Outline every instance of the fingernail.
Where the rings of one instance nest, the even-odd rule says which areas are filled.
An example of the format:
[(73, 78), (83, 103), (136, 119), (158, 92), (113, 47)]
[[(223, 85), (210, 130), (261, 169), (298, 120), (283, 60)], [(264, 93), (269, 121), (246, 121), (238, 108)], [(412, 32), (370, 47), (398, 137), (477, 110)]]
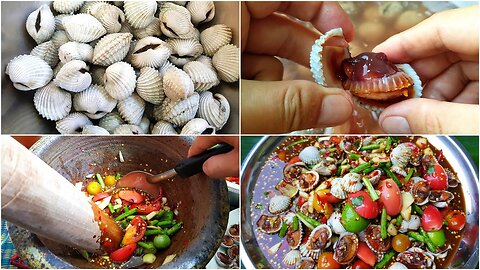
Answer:
[(410, 134), (411, 134), (411, 130), (408, 122), (404, 117), (398, 116), (389, 116), (391, 117), (387, 117), (382, 121), (381, 125), (385, 132), (389, 133)]
[(339, 124), (344, 121), (350, 116), (351, 112), (352, 104), (348, 96), (340, 94), (341, 95), (328, 95), (323, 98), (322, 102), (321, 113), (317, 123), (322, 126), (333, 124)]

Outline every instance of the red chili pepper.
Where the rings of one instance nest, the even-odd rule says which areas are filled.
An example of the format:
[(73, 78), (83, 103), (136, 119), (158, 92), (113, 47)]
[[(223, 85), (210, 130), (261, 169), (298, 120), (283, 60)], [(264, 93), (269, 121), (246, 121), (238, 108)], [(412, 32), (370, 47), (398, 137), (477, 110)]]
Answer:
[(298, 206), (301, 207), (306, 201), (306, 199), (300, 196), (298, 202)]
[(29, 268), (20, 258), (18, 254), (17, 254), (10, 256), (10, 264), (18, 268), (25, 269), (29, 269)]
[(444, 151), (440, 150), (437, 157), (437, 161), (440, 162), (441, 162), (441, 161), (443, 158), (443, 152)]

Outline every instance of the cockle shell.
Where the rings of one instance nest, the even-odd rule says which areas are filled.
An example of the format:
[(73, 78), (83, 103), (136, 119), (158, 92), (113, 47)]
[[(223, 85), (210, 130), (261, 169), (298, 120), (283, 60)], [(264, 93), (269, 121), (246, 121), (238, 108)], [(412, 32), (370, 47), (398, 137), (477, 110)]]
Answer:
[(332, 231), (331, 229), (328, 225), (322, 224), (318, 226), (311, 232), (306, 244), (307, 244), (307, 249), (314, 250), (323, 250), (329, 247), (331, 243), (330, 240), (332, 236)]
[(222, 95), (218, 93), (214, 95), (210, 91), (206, 91), (200, 94), (199, 108), (198, 109), (197, 116), (204, 119), (217, 130), (221, 130), (228, 120), (230, 115), (230, 106), (228, 100)]
[(42, 5), (28, 16), (26, 23), (26, 29), (30, 36), (39, 44), (44, 42), (50, 39), (53, 34), (55, 30), (55, 19), (50, 9), (47, 5)]
[(118, 62), (113, 64), (106, 69), (104, 76), (104, 85), (107, 92), (114, 98), (118, 100), (123, 100), (127, 98), (134, 92), (136, 84), (136, 76), (135, 72), (133, 68), (130, 64), (123, 62)]
[(65, 29), (66, 33), (70, 40), (84, 43), (93, 41), (101, 37), (107, 33), (105, 28), (102, 25), (96, 18), (91, 15), (87, 14), (78, 14), (63, 18), (62, 22)]
[(77, 42), (67, 42), (60, 47), (58, 51), (58, 56), (63, 63), (66, 63), (72, 60), (80, 60), (86, 62), (91, 62), (93, 57), (93, 48), (88, 44), (81, 43)]
[(189, 1), (186, 6), (187, 10), (189, 11), (191, 15), (191, 19), (192, 23), (196, 25), (198, 24), (205, 23), (210, 21), (214, 18), (215, 14), (215, 6), (213, 1)]
[(270, 200), (268, 208), (269, 212), (273, 214), (281, 213), (289, 208), (291, 202), (290, 197), (282, 195), (274, 195)]
[(150, 24), (144, 28), (134, 29), (132, 30), (133, 34), (136, 39), (141, 39), (150, 36), (161, 36), (162, 34), (160, 27), (160, 21), (158, 18), (154, 18)]
[(88, 135), (109, 135), (110, 133), (105, 129), (101, 127), (92, 125), (85, 125), (82, 130), (81, 134)]
[(333, 248), (334, 252), (334, 259), (339, 263), (343, 265), (349, 264), (356, 256), (358, 250), (359, 242), (358, 236), (355, 234), (350, 232), (346, 232), (341, 234), (339, 238), (335, 243)]
[(163, 65), (158, 68), (159, 72), (162, 77), (164, 76), (166, 71), (171, 68), (176, 66), (171, 63), (171, 62), (167, 60), (168, 61), (165, 61)]
[(110, 96), (102, 86), (92, 84), (85, 90), (79, 93), (76, 93), (73, 98), (73, 105), (76, 111), (86, 114), (89, 118), (94, 119), (99, 119), (101, 118), (114, 109), (118, 102)]
[(92, 63), (96, 65), (107, 66), (111, 65), (124, 59), (129, 51), (130, 45), (133, 35), (129, 33), (116, 33), (107, 35), (101, 39), (95, 46), (94, 51)]
[(61, 47), (64, 44), (70, 41), (65, 31), (61, 30), (56, 30), (58, 31), (55, 31), (51, 39), (51, 40), (55, 45), (55, 46), (57, 49)]
[(312, 165), (315, 164), (319, 163), (321, 161), (320, 152), (318, 148), (314, 146), (307, 146), (309, 147), (305, 147), (299, 154), (299, 158), (306, 164)]
[(103, 128), (110, 132), (113, 132), (114, 129), (123, 124), (125, 124), (125, 122), (122, 118), (119, 113), (115, 111), (107, 114), (99, 120), (99, 124), (98, 125)]
[(363, 185), (361, 181), (361, 177), (360, 174), (351, 172), (343, 176), (342, 187), (346, 192), (353, 193), (358, 191), (362, 189)]
[(302, 256), (305, 257), (311, 258), (315, 260), (317, 260), (320, 254), (320, 250), (312, 250), (307, 248), (307, 244), (306, 243), (299, 245), (299, 251), (300, 251)]
[(298, 262), (301, 260), (301, 254), (299, 250), (293, 249), (295, 250), (291, 250), (284, 256), (283, 261), (287, 266), (293, 266)]
[(71, 109), (72, 105), (72, 101), (71, 94), (68, 92), (63, 90), (56, 85), (52, 81), (50, 83), (36, 91), (34, 97), (34, 105), (37, 110), (42, 117), (48, 120), (56, 121), (61, 119), (67, 116)]
[(166, 41), (172, 49), (171, 55), (169, 59), (172, 63), (179, 67), (184, 65), (189, 62), (195, 59), (203, 53), (203, 48), (199, 41), (195, 39), (181, 39), (175, 38), (177, 39), (170, 39)]
[(141, 97), (146, 101), (156, 105), (161, 104), (161, 103), (165, 97), (165, 94), (163, 88), (163, 79), (159, 72), (155, 69), (150, 67), (145, 67), (140, 70), (140, 73), (137, 79), (136, 88), (137, 93)]
[(214, 67), (213, 68), (212, 60), (211, 58), (205, 55), (200, 55), (195, 61), (201, 62), (202, 63), (210, 69), (214, 71), (216, 74), (216, 71)]
[(142, 128), (139, 127), (139, 126), (127, 124), (123, 124), (114, 129), (112, 134), (123, 135), (133, 135), (144, 134)]
[(161, 105), (154, 106), (154, 115), (157, 120), (164, 120), (178, 126), (183, 126), (189, 121), (194, 118), (199, 106), (199, 96), (197, 93), (193, 93), (190, 97), (176, 101), (173, 101), (168, 98), (165, 98)]
[(226, 82), (236, 82), (239, 78), (239, 49), (234, 45), (230, 44), (222, 47), (218, 50), (212, 58), (212, 63), (218, 73), (220, 79)]
[(184, 135), (194, 135), (211, 134), (215, 134), (215, 128), (209, 125), (209, 123), (205, 120), (201, 118), (195, 118), (186, 123), (179, 134)]
[(171, 53), (171, 49), (167, 44), (167, 43), (160, 39), (155, 37), (145, 37), (137, 42), (130, 57), (130, 62), (133, 66), (138, 68), (147, 67), (153, 67), (158, 68), (170, 57)]
[(320, 178), (319, 174), (315, 171), (304, 171), (306, 172), (302, 172), (301, 177), (300, 176), (297, 183), (297, 187), (300, 191), (307, 192), (308, 192), (312, 190), (319, 184)]
[(55, 23), (55, 29), (58, 30), (64, 30), (63, 22), (63, 18), (70, 16), (72, 15), (70, 14), (60, 14), (55, 16), (54, 15)]
[(56, 66), (59, 60), (58, 52), (58, 48), (56, 46), (53, 41), (48, 41), (38, 45), (33, 49), (32, 50), (30, 54), (36, 56), (40, 58), (49, 64), (52, 68)]
[(148, 133), (150, 132), (150, 121), (148, 117), (144, 116), (143, 116), (141, 120), (139, 125), (138, 125), (146, 135)]
[(200, 34), (200, 41), (204, 49), (205, 54), (210, 57), (214, 55), (220, 48), (230, 43), (232, 38), (232, 30), (227, 26), (223, 24), (218, 24), (210, 27), (204, 30)]
[(295, 268), (298, 269), (313, 269), (316, 267), (317, 263), (315, 260), (309, 257), (302, 257), (299, 262), (296, 263)]
[(86, 1), (81, 7), (78, 13), (84, 13), (92, 15), (91, 12), (93, 8), (100, 4), (102, 4), (106, 2), (107, 1)]
[(103, 87), (104, 83), (104, 76), (106, 69), (106, 68), (99, 66), (93, 66), (92, 68), (91, 66), (90, 72), (92, 79), (92, 84), (102, 85)]
[(344, 190), (343, 189), (343, 184), (342, 186), (343, 180), (342, 178), (336, 178), (332, 180), (331, 185), (330, 193), (335, 197), (339, 199), (344, 199), (348, 198), (348, 193)]
[(65, 0), (57, 0), (53, 1), (53, 6), (54, 10), (60, 13), (72, 13), (80, 9), (84, 2), (85, 1)]
[(174, 135), (175, 135), (179, 134), (178, 133), (175, 129), (171, 123), (161, 120), (162, 121), (158, 121), (153, 127), (151, 131), (152, 134)]
[(151, 23), (155, 16), (154, 16), (157, 10), (157, 3), (152, 0), (144, 1), (125, 1), (124, 6), (124, 10), (126, 19), (130, 25), (134, 28), (143, 28), (147, 26)]
[(171, 101), (176, 101), (180, 99), (184, 99), (190, 96), (194, 93), (194, 86), (192, 81), (186, 72), (180, 69), (176, 68), (169, 68), (165, 73), (163, 77), (163, 86), (165, 94)]
[(333, 233), (341, 235), (339, 234), (346, 232), (346, 230), (343, 226), (341, 222), (341, 219), (342, 215), (340, 212), (336, 211), (335, 212), (331, 214), (331, 215), (327, 221), (327, 225), (332, 229)]
[(88, 72), (89, 69), (85, 62), (78, 60), (73, 60), (62, 66), (62, 67), (56, 76), (54, 82), (60, 87), (66, 90), (73, 92), (79, 92), (84, 90), (90, 86), (92, 80), (91, 76)]
[(20, 55), (11, 60), (8, 64), (6, 69), (6, 73), (9, 77), (12, 82), (14, 87), (19, 90), (26, 91), (33, 90), (44, 86), (49, 83), (53, 76), (53, 71), (49, 64), (40, 58), (36, 56), (30, 55)]
[(207, 66), (201, 62), (195, 61), (191, 61), (193, 62), (189, 62), (183, 66), (183, 70), (189, 75), (193, 82), (195, 91), (202, 92), (208, 90), (213, 87), (219, 84), (220, 82), (215, 71), (211, 69)]
[(138, 94), (134, 93), (129, 97), (118, 102), (117, 107), (118, 111), (122, 117), (127, 123), (135, 125), (139, 125), (142, 119), (145, 108), (145, 102)]
[(88, 13), (95, 17), (103, 26), (109, 34), (113, 33), (117, 33), (121, 30), (123, 21), (125, 23), (125, 16), (122, 10), (115, 6), (110, 4), (104, 3), (97, 3), (91, 7)]
[(162, 5), (159, 16), (161, 30), (163, 34), (171, 38), (181, 38), (185, 39), (194, 37), (196, 35), (194, 26), (191, 21), (191, 16), (189, 11), (184, 7), (176, 5), (172, 3), (167, 2)]
[(55, 67), (53, 70), (53, 77), (56, 77), (58, 73), (61, 69), (63, 66), (65, 64), (60, 61)]
[(92, 123), (89, 118), (85, 115), (81, 113), (77, 112), (73, 112), (64, 118), (56, 122), (56, 129), (62, 134), (80, 134), (84, 126), (88, 125), (92, 125)]

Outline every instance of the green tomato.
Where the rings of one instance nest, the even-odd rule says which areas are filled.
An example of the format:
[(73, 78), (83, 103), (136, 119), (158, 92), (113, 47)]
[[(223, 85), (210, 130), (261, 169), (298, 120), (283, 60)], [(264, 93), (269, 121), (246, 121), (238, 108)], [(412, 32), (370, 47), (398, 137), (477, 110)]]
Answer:
[(153, 242), (155, 247), (158, 249), (164, 249), (170, 246), (171, 242), (171, 241), (168, 235), (164, 235), (160, 234), (155, 237)]
[(147, 264), (151, 264), (156, 260), (156, 256), (154, 254), (150, 253), (146, 254), (145, 254), (142, 259), (143, 259), (143, 262)]
[(446, 242), (446, 237), (443, 230), (441, 229), (442, 230), (426, 232), (429, 238), (436, 247), (442, 247)]
[(362, 217), (358, 214), (352, 206), (350, 202), (347, 202), (343, 208), (341, 222), (343, 226), (348, 232), (357, 233), (365, 229), (369, 224), (369, 220)]

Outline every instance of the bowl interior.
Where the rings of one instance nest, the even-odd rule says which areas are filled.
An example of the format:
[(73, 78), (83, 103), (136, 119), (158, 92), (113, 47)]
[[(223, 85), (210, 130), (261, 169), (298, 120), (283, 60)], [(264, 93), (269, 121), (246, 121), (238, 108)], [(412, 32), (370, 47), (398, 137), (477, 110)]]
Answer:
[[(189, 137), (67, 137), (53, 136), (42, 139), (32, 147), (33, 152), (71, 182), (82, 181), (86, 175), (91, 173), (114, 172), (126, 173), (137, 170), (145, 170), (154, 174), (170, 169), (179, 161), (185, 157), (191, 141)], [(193, 268), (204, 267), (219, 246), (227, 224), (229, 209), (227, 187), (225, 181), (210, 179), (202, 173), (187, 179), (176, 178), (172, 180), (165, 181), (160, 184), (164, 190), (170, 207), (176, 207), (179, 213), (176, 219), (183, 222), (184, 226), (172, 239), (172, 244), (169, 248), (158, 253), (156, 262), (149, 267), (156, 268), (160, 266), (167, 255), (176, 254), (175, 260), (165, 266), (169, 268)], [(60, 260), (68, 262), (74, 267), (89, 268), (94, 267), (77, 255), (73, 257), (71, 250), (57, 243), (42, 239), (44, 244), (58, 256)], [(126, 162), (121, 163), (117, 157), (120, 150)]]

